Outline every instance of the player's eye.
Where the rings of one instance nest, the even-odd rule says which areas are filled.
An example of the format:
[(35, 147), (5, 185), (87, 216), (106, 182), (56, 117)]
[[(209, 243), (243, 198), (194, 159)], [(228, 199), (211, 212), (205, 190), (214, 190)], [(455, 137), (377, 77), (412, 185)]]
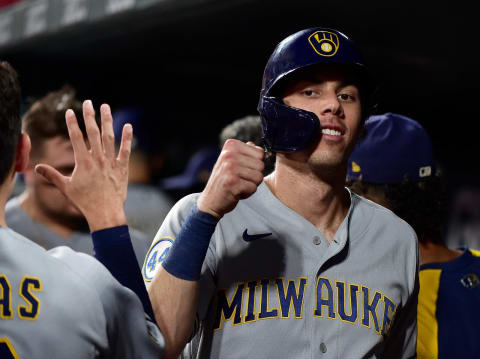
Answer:
[(304, 95), (307, 97), (312, 97), (316, 95), (316, 92), (315, 91), (310, 89), (305, 89), (307, 90), (303, 90), (302, 93)]
[(352, 95), (347, 93), (341, 93), (337, 95), (338, 99), (342, 101), (354, 101), (355, 99), (356, 98)]

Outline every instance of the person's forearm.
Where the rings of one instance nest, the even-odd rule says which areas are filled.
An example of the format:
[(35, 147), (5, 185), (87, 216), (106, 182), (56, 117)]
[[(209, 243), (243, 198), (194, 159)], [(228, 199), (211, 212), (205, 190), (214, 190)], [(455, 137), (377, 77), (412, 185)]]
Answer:
[(91, 233), (94, 249), (94, 255), (110, 272), (121, 284), (136, 293), (142, 303), (145, 313), (154, 321), (154, 317), (152, 307), (145, 287), (129, 234), (128, 226), (124, 226), (112, 227)]
[(167, 258), (163, 261), (149, 288), (149, 294), (156, 320), (165, 338), (166, 343), (165, 358), (177, 358), (191, 336), (195, 316), (197, 309), (197, 303), (202, 266), (205, 260), (211, 238), (214, 232), (219, 219), (207, 213), (200, 211), (194, 204), (168, 254)]
[(190, 338), (192, 333), (198, 298), (198, 281), (191, 281), (178, 278), (168, 273), (165, 269), (161, 268), (153, 280), (148, 290), (156, 321), (165, 339), (165, 348), (164, 359), (177, 358)]

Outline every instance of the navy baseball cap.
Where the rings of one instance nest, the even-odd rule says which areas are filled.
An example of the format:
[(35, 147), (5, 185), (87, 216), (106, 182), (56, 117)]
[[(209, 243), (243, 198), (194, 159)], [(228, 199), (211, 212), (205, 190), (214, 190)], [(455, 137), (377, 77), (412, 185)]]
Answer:
[(207, 178), (203, 179), (201, 178), (202, 172), (206, 171), (208, 174), (212, 171), (220, 152), (216, 147), (204, 147), (197, 151), (190, 159), (183, 173), (178, 175), (166, 178), (161, 181), (160, 185), (163, 189), (167, 190), (190, 189), (197, 185), (202, 183), (202, 180), (207, 180)]
[(392, 113), (370, 116), (365, 123), (365, 134), (359, 141), (349, 159), (347, 174), (347, 180), (361, 180), (365, 182), (386, 184), (399, 183), (406, 179), (415, 182), (425, 180), (435, 174), (435, 162), (432, 145), (429, 137), (425, 130), (417, 121), (402, 115)]
[(123, 128), (125, 124), (130, 123), (133, 128), (132, 151), (139, 150), (149, 155), (155, 154), (163, 151), (163, 142), (159, 136), (159, 133), (162, 133), (160, 125), (161, 121), (157, 121), (158, 117), (164, 115), (164, 113), (160, 114), (152, 112), (150, 109), (142, 108), (135, 106), (127, 106), (118, 109), (112, 113), (113, 119), (113, 128), (116, 142), (120, 143)]

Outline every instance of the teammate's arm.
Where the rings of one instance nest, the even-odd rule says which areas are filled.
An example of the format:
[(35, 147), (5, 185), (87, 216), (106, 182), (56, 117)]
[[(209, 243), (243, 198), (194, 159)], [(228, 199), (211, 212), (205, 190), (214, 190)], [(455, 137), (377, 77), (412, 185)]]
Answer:
[(233, 210), (239, 200), (246, 198), (253, 194), (263, 179), (263, 149), (251, 143), (247, 144), (236, 140), (228, 140), (225, 144), (204, 190), (199, 197), (196, 204), (187, 218), (171, 249), (167, 258), (154, 278), (149, 288), (149, 294), (157, 322), (164, 336), (166, 345), (165, 352), (165, 358), (177, 358), (191, 336), (199, 295), (202, 295), (199, 284), (200, 271), (207, 252), (209, 243), (217, 222), (225, 214)]

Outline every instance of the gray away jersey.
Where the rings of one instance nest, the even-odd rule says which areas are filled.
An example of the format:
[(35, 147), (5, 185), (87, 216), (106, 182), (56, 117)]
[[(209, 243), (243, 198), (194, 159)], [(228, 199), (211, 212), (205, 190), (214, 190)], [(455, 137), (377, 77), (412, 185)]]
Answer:
[[(388, 210), (351, 192), (351, 207), (330, 244), (315, 226), (279, 201), (263, 182), (250, 198), (240, 201), (235, 209), (220, 220), (213, 235), (203, 267), (198, 310), (199, 327), (196, 335), (183, 355), (201, 358), (381, 358), (409, 358), (416, 354), (416, 318), (418, 283), (418, 246), (416, 236), (411, 227)], [(147, 255), (142, 272), (147, 285), (153, 278), (199, 195), (195, 194), (186, 197), (176, 204), (160, 228)]]
[(66, 247), (60, 247), (47, 252), (39, 246), (8, 228), (0, 227), (0, 355), (1, 359), (52, 358), (85, 359), (98, 358), (160, 358), (164, 345), (163, 339), (157, 327), (146, 319), (140, 300), (132, 291), (120, 285), (103, 266), (94, 258), (85, 254), (77, 253)]
[[(8, 227), (19, 233), (47, 250), (60, 246), (67, 246), (75, 251), (93, 255), (93, 245), (90, 233), (77, 231), (72, 233), (68, 238), (63, 238), (40, 222), (33, 220), (23, 209), (20, 204), (20, 197), (14, 197), (7, 202), (5, 213), (6, 222)], [(152, 236), (143, 233), (133, 228), (129, 228), (129, 232), (138, 263), (141, 265), (143, 262), (151, 241)]]

